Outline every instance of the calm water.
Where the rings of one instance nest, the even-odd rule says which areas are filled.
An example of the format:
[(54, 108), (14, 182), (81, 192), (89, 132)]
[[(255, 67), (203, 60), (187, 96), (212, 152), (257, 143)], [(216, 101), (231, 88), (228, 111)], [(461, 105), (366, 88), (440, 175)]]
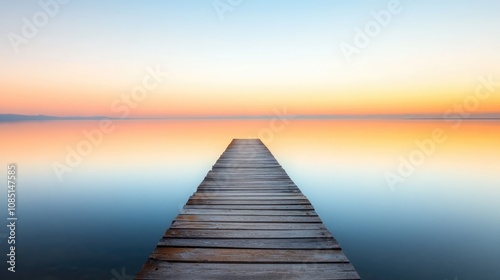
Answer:
[[(311, 201), (327, 226), (338, 240), (363, 279), (437, 279), (441, 280), (500, 279), (500, 121), (467, 121), (455, 128), (452, 123), (437, 121), (293, 121), (288, 123), (263, 121), (113, 121), (111, 132), (103, 133), (102, 139), (93, 133), (94, 143), (87, 142), (85, 134), (99, 128), (99, 121), (0, 123), (0, 182), (4, 182), (0, 196), (1, 220), (6, 225), (6, 183), (7, 164), (16, 163), (18, 167), (17, 246), (16, 275), (6, 273), (6, 226), (0, 226), (1, 279), (129, 279), (136, 274), (176, 215), (232, 138), (261, 137), (291, 177)], [(437, 128), (439, 137), (429, 141)]]

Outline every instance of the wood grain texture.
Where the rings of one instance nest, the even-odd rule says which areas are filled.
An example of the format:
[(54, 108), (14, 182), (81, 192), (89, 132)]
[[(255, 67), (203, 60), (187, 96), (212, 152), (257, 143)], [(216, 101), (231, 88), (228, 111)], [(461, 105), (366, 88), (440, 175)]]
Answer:
[(198, 229), (194, 230), (190, 229), (174, 229), (170, 228), (165, 234), (164, 237), (198, 238), (251, 238), (255, 239), (262, 238), (317, 238), (332, 237), (329, 231), (325, 230), (241, 230), (219, 229), (218, 230)]
[(163, 236), (135, 279), (269, 279), (335, 279), (354, 280), (360, 278), (337, 242), (324, 225), (307, 198), (301, 192), (264, 144), (258, 139), (234, 139), (207, 175)]
[(222, 209), (194, 209), (189, 208), (181, 210), (180, 214), (205, 215), (236, 215), (259, 216), (270, 216), (268, 215), (275, 216), (277, 215), (282, 216), (317, 216), (317, 213), (315, 211), (307, 210), (261, 210), (250, 209), (248, 210)]
[[(338, 263), (330, 263), (326, 264), (316, 263), (286, 264), (230, 264), (231, 269), (228, 269), (229, 264), (221, 263), (206, 263), (158, 262), (149, 260), (145, 265), (143, 270), (139, 274), (136, 279), (140, 280), (151, 279), (182, 279), (197, 280), (201, 279), (214, 280), (248, 280), (255, 279), (278, 280), (329, 280), (333, 279), (352, 280), (360, 279), (357, 273), (350, 264)], [(199, 278), (201, 274), (203, 277)]]
[(218, 263), (305, 263), (344, 263), (349, 261), (340, 250), (305, 250), (283, 249), (232, 249), (210, 248), (194, 248), (162, 247), (164, 246), (155, 248), (150, 258), (157, 261), (192, 262), (200, 262), (207, 263), (211, 262)]
[(261, 223), (265, 222), (270, 223), (270, 222), (275, 223), (321, 223), (321, 219), (317, 216), (309, 216), (305, 215), (299, 216), (273, 215), (178, 215), (175, 221), (187, 221), (210, 222), (232, 222)]
[(315, 210), (311, 205), (250, 205), (252, 206), (244, 205), (184, 205), (184, 209), (216, 209), (239, 210)]
[(311, 250), (334, 249), (340, 249), (340, 247), (336, 240), (332, 238), (307, 238), (287, 239), (279, 238), (271, 239), (273, 238), (263, 239), (237, 239), (227, 238), (211, 239), (201, 238), (197, 239), (193, 238), (162, 238), (157, 246), (182, 247), (209, 248), (233, 248), (272, 249), (284, 249)]

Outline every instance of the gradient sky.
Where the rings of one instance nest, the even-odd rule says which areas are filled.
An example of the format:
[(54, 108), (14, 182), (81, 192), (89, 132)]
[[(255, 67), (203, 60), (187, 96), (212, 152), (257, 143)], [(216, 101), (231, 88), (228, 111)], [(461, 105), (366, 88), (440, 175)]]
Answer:
[[(215, 9), (213, 0), (139, 1), (119, 1), (75, 0), (63, 5), (33, 37), (15, 51), (11, 43), (12, 32), (22, 37), (23, 17), (33, 22), (33, 16), (42, 10), (37, 1), (1, 0), (0, 5), (0, 113), (67, 115), (148, 116), (194, 115), (273, 115), (273, 110), (286, 108), (290, 114), (361, 114), (442, 113), (472, 96), (481, 76), (500, 81), (500, 16), (500, 2), (491, 0), (459, 1), (399, 1), (403, 11), (392, 15), (391, 22), (348, 62), (340, 48), (343, 42), (354, 45), (355, 28), (363, 28), (373, 19), (371, 12), (386, 9), (390, 1), (369, 1), (297, 0), (289, 1), (243, 0), (221, 19)], [(134, 87), (141, 85), (148, 67), (170, 73), (158, 86), (146, 93), (144, 99), (125, 106), (120, 98), (130, 96)], [(480, 101), (472, 113), (500, 112), (500, 87), (490, 97)]]

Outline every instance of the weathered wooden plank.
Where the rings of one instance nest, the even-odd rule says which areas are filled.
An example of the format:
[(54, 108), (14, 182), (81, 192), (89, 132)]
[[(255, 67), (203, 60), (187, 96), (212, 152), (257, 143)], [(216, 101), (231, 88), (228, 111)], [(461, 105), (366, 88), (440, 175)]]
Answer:
[(289, 176), (283, 168), (273, 168), (261, 169), (263, 168), (255, 169), (251, 169), (247, 168), (240, 170), (239, 170), (232, 168), (228, 168), (226, 169), (218, 169), (212, 170), (207, 173), (207, 176), (214, 175), (238, 176), (268, 176), (266, 177), (274, 176), (272, 177), (278, 176), (276, 177)]
[(229, 184), (204, 184), (204, 183), (198, 187), (198, 190), (211, 189), (224, 191), (235, 190), (249, 190), (253, 191), (253, 190), (257, 191), (262, 190), (274, 190), (278, 191), (285, 190), (291, 190), (300, 191), (300, 189), (294, 185), (288, 185), (286, 184), (282, 185), (274, 184), (276, 185), (270, 184), (259, 184), (251, 185), (243, 184), (239, 185)]
[(254, 222), (250, 223), (246, 222), (245, 223), (239, 222), (206, 222), (184, 221), (174, 221), (169, 228), (174, 229), (205, 229), (210, 230), (214, 229), (249, 230), (299, 230), (322, 229), (327, 229), (322, 223), (264, 223)]
[(268, 153), (269, 152), (261, 153), (257, 153), (250, 151), (247, 152), (241, 151), (237, 153), (233, 153), (229, 151), (220, 156), (218, 162), (222, 162), (226, 161), (231, 162), (245, 161), (258, 162), (269, 162), (278, 163), (272, 156), (272, 154)]
[(313, 210), (314, 212), (314, 207), (311, 205), (185, 205), (183, 209), (210, 209), (217, 210), (215, 209), (237, 210)]
[(247, 167), (256, 168), (267, 167), (279, 169), (282, 169), (282, 167), (277, 161), (264, 159), (262, 157), (261, 159), (257, 158), (252, 159), (236, 158), (228, 159), (226, 160), (222, 159), (217, 162), (214, 166), (220, 166), (224, 165), (224, 167), (229, 168), (238, 168), (243, 167), (243, 168)]
[(236, 168), (233, 168), (234, 171), (238, 171), (238, 173), (234, 172), (225, 172), (228, 168), (222, 172), (219, 171), (215, 173), (207, 174), (205, 179), (214, 180), (223, 180), (227, 178), (232, 178), (255, 179), (259, 179), (282, 180), (288, 180), (289, 176), (286, 174), (275, 174), (277, 173), (270, 170), (267, 171), (270, 173), (261, 172), (260, 174), (254, 173), (256, 174), (251, 174), (242, 170), (241, 171)]
[(271, 170), (283, 170), (283, 167), (277, 163), (269, 162), (255, 161), (243, 161), (231, 160), (233, 161), (224, 162), (222, 161), (217, 163), (212, 166), (212, 170), (217, 171), (225, 170), (234, 171), (242, 171), (247, 169), (250, 170), (254, 170), (261, 169), (265, 172), (269, 172)]
[(231, 182), (219, 180), (220, 181), (212, 181), (206, 180), (202, 182), (201, 182), (200, 186), (220, 186), (220, 185), (232, 187), (240, 187), (238, 186), (246, 187), (250, 187), (254, 186), (256, 187), (260, 186), (275, 187), (297, 187), (293, 181), (291, 180), (286, 182), (272, 181), (264, 180), (266, 181), (258, 181), (254, 180), (250, 182)]
[(254, 194), (249, 193), (245, 190), (244, 192), (238, 191), (198, 191), (192, 196), (199, 198), (205, 197), (210, 198), (217, 198), (224, 199), (227, 197), (237, 197), (241, 199), (245, 199), (247, 197), (258, 197), (265, 198), (270, 196), (289, 197), (289, 198), (296, 197), (304, 197), (301, 192), (283, 192), (279, 191), (271, 192), (257, 192)]
[(303, 195), (301, 191), (297, 189), (247, 189), (240, 188), (238, 189), (229, 189), (225, 190), (220, 188), (198, 188), (195, 194), (208, 195), (218, 195), (222, 196), (241, 195), (245, 195), (245, 193), (249, 193), (254, 192), (255, 196), (260, 196), (266, 194), (273, 195), (271, 194), (278, 195)]
[(184, 279), (197, 280), (201, 279), (212, 280), (251, 280), (255, 279), (272, 280), (330, 280), (334, 279), (353, 280), (360, 279), (359, 276), (350, 264), (342, 263), (311, 263), (289, 264), (231, 264), (231, 269), (228, 269), (228, 264), (208, 263), (186, 263), (160, 262), (149, 260), (141, 273), (135, 278), (139, 280), (152, 279)]
[(267, 185), (261, 184), (263, 185), (243, 185), (239, 186), (229, 185), (204, 185), (198, 187), (197, 191), (216, 191), (225, 192), (229, 191), (248, 192), (266, 192), (270, 191), (277, 192), (286, 192), (290, 191), (294, 192), (301, 193), (300, 189), (298, 187), (290, 185), (289, 186), (279, 185)]
[(267, 189), (284, 190), (291, 189), (298, 190), (298, 188), (295, 184), (291, 183), (281, 183), (271, 182), (251, 183), (245, 182), (240, 184), (236, 184), (233, 182), (219, 182), (215, 183), (203, 181), (198, 188), (208, 188), (231, 189)]
[(277, 161), (275, 160), (270, 152), (256, 153), (252, 151), (244, 152), (246, 151), (240, 151), (236, 153), (237, 152), (226, 151), (226, 152), (222, 154), (217, 162), (231, 161), (230, 162), (241, 160), (242, 161), (260, 162), (263, 161), (269, 162), (273, 162), (277, 163)]
[(227, 151), (221, 155), (218, 162), (220, 161), (222, 162), (226, 160), (229, 161), (239, 161), (237, 160), (246, 161), (259, 162), (263, 161), (270, 162), (277, 162), (272, 156), (272, 154), (266, 151), (267, 152), (256, 153), (253, 151), (246, 151), (248, 152), (243, 151), (235, 152)]
[(223, 170), (212, 170), (207, 173), (206, 177), (229, 176), (233, 176), (250, 177), (250, 178), (254, 177), (277, 178), (288, 178), (288, 175), (282, 168), (278, 169), (270, 168), (263, 170), (261, 169), (250, 172), (247, 168), (240, 170), (233, 168), (228, 168)]
[(266, 216), (270, 215), (275, 216), (317, 216), (317, 213), (315, 211), (307, 210), (286, 211), (284, 210), (248, 210), (226, 209), (182, 209), (179, 214), (206, 215), (237, 215), (260, 216)]
[[(279, 169), (283, 170), (283, 168), (279, 163), (279, 162), (274, 159), (273, 159), (268, 156), (255, 156), (251, 154), (243, 154), (239, 155), (223, 155), (220, 157), (216, 163), (221, 163), (229, 165), (243, 164), (250, 164), (255, 165), (253, 164), (261, 163), (271, 165), (277, 165), (271, 168), (275, 169)], [(258, 165), (257, 167), (253, 167), (252, 169), (256, 169), (260, 168)]]
[(345, 263), (349, 261), (344, 254), (339, 250), (297, 250), (275, 249), (271, 250), (267, 249), (233, 249), (211, 248), (189, 248), (167, 247), (157, 247), (151, 255), (151, 259), (159, 261), (188, 262), (240, 263), (322, 263)]
[(191, 205), (196, 204), (210, 204), (214, 205), (218, 204), (229, 205), (268, 205), (277, 204), (281, 205), (285, 204), (289, 205), (294, 204), (311, 204), (307, 199), (299, 200), (211, 200), (207, 199), (191, 200), (191, 199), (186, 203)]
[(273, 161), (257, 160), (244, 160), (232, 159), (234, 160), (222, 161), (224, 160), (219, 161), (212, 166), (215, 167), (222, 167), (226, 169), (230, 169), (233, 171), (240, 169), (243, 170), (246, 168), (256, 169), (265, 167), (268, 172), (270, 168), (271, 169), (283, 169), (283, 167), (278, 163)]
[(275, 178), (257, 177), (253, 177), (233, 176), (229, 176), (231, 177), (217, 178), (213, 178), (209, 177), (204, 179), (205, 182), (229, 183), (241, 184), (242, 183), (267, 183), (265, 182), (277, 184), (278, 183), (293, 183), (293, 181), (289, 178)]
[(207, 230), (175, 229), (170, 229), (165, 233), (164, 237), (196, 238), (242, 238), (247, 239), (251, 238), (255, 239), (260, 238), (312, 238), (333, 237), (327, 230), (254, 230), (250, 231), (246, 230)]
[(207, 177), (206, 176), (204, 180), (208, 182), (211, 181), (217, 181), (228, 182), (235, 181), (242, 182), (240, 181), (251, 182), (265, 182), (269, 181), (278, 182), (292, 182), (290, 178), (282, 177), (275, 177), (271, 178), (263, 176), (257, 177), (259, 176), (227, 176), (223, 178), (217, 178)]
[(259, 166), (257, 167), (240, 167), (240, 169), (239, 170), (235, 168), (213, 168), (209, 171), (216, 172), (227, 172), (231, 173), (236, 172), (244, 172), (249, 174), (264, 173), (268, 173), (273, 172), (277, 174), (286, 173), (286, 170), (281, 167), (271, 167), (273, 168)]
[(287, 193), (302, 194), (302, 192), (297, 188), (292, 187), (286, 188), (279, 188), (275, 189), (271, 188), (238, 188), (218, 187), (199, 187), (196, 192), (203, 193), (219, 193), (222, 195), (230, 195), (235, 192), (249, 192), (262, 193), (262, 192), (282, 194)]
[(322, 222), (318, 216), (284, 216), (276, 215), (272, 216), (270, 215), (266, 216), (252, 215), (243, 216), (245, 215), (215, 215), (178, 215), (176, 218), (177, 221), (193, 221), (220, 222), (262, 222), (285, 223), (315, 223)]
[(271, 180), (275, 181), (284, 180), (290, 180), (290, 179), (287, 174), (277, 175), (272, 173), (266, 174), (256, 174), (240, 173), (236, 173), (216, 172), (218, 173), (213, 173), (209, 174), (204, 178), (207, 180), (226, 180), (234, 178), (236, 179), (245, 180), (252, 180), (256, 179), (263, 180)]
[(235, 178), (231, 178), (224, 180), (217, 180), (205, 179), (203, 182), (204, 185), (209, 185), (210, 183), (214, 183), (219, 185), (223, 184), (230, 185), (249, 185), (251, 186), (256, 185), (279, 186), (286, 186), (293, 185), (293, 181), (289, 179), (271, 180), (266, 179), (262, 178), (247, 179), (234, 177)]
[(208, 198), (215, 197), (219, 198), (234, 197), (290, 197), (301, 197), (302, 199), (306, 198), (301, 193), (297, 191), (293, 192), (271, 191), (261, 191), (255, 190), (254, 192), (244, 191), (227, 192), (227, 191), (212, 192), (208, 192), (198, 191), (192, 197), (210, 197)]
[(213, 248), (237, 248), (244, 249), (242, 248), (265, 249), (295, 249), (299, 250), (304, 249), (340, 249), (340, 247), (336, 240), (332, 238), (317, 238), (283, 239), (231, 239), (227, 238), (211, 239), (176, 238), (162, 238), (157, 246), (184, 247)]
[(290, 204), (291, 203), (296, 200), (301, 201), (307, 200), (305, 196), (299, 194), (291, 195), (270, 195), (262, 197), (263, 196), (236, 196), (232, 195), (220, 196), (216, 196), (204, 195), (198, 193), (190, 197), (190, 200), (243, 200), (250, 201), (254, 200), (263, 201), (272, 201), (287, 200), (291, 200)]
[(301, 193), (301, 191), (297, 188), (282, 188), (280, 189), (272, 188), (223, 188), (217, 187), (213, 188), (199, 187), (197, 190), (198, 193), (217, 193), (223, 195), (227, 194), (229, 195), (233, 192), (250, 192), (255, 191), (256, 193), (257, 194), (261, 192), (284, 193)]
[(230, 160), (252, 160), (253, 162), (261, 160), (273, 161), (277, 162), (269, 151), (258, 151), (262, 148), (256, 147), (255, 149), (247, 151), (241, 151), (241, 150), (236, 152), (231, 150), (228, 150), (221, 155), (219, 159), (219, 161)]

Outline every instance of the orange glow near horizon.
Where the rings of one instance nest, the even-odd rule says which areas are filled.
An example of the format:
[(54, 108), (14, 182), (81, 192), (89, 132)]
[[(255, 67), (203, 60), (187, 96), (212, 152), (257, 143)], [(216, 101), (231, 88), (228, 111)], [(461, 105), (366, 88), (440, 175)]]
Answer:
[[(54, 175), (54, 163), (68, 164), (69, 151), (80, 154), (82, 159), (78, 168), (119, 169), (125, 165), (130, 166), (136, 163), (146, 163), (157, 168), (166, 170), (180, 164), (188, 166), (194, 162), (209, 166), (215, 161), (233, 138), (260, 138), (284, 166), (294, 163), (304, 172), (304, 168), (346, 168), (346, 166), (357, 166), (361, 163), (368, 165), (381, 174), (397, 168), (400, 157), (407, 157), (418, 148), (416, 141), (423, 141), (430, 138), (435, 129), (442, 129), (445, 141), (441, 143), (436, 143), (433, 153), (426, 158), (426, 169), (435, 165), (447, 167), (446, 170), (460, 170), (464, 163), (489, 174), (497, 174), (498, 165), (495, 160), (500, 156), (500, 152), (497, 148), (499, 121), (463, 122), (460, 127), (452, 128), (455, 123), (446, 121), (368, 120), (289, 120), (272, 124), (270, 120), (248, 121), (159, 121), (112, 121), (113, 131), (102, 134), (102, 138), (96, 140), (98, 144), (92, 144), (86, 135), (95, 133), (99, 126), (99, 121), (75, 121), (0, 123), (0, 139), (2, 139), (2, 155), (5, 163), (12, 162), (23, 163), (24, 169)], [(495, 162), (491, 165), (484, 165), (484, 162)], [(78, 176), (77, 168), (72, 176)]]
[[(474, 99), (474, 93), (468, 94), (466, 90), (454, 92), (440, 92), (420, 94), (403, 92), (399, 94), (391, 93), (381, 93), (365, 94), (361, 97), (353, 93), (341, 96), (329, 95), (326, 90), (314, 93), (301, 92), (281, 93), (265, 92), (259, 95), (241, 93), (229, 94), (204, 92), (197, 94), (190, 92), (184, 93), (180, 91), (173, 93), (166, 93), (161, 89), (148, 93), (147, 98), (142, 101), (134, 101), (129, 90), (122, 93), (115, 89), (113, 94), (106, 94), (105, 90), (94, 89), (92, 95), (81, 88), (65, 91), (48, 88), (30, 89), (22, 89), (18, 93), (14, 87), (0, 89), (1, 91), (16, 92), (5, 97), (4, 102), (0, 103), (0, 113), (7, 113), (31, 115), (41, 114), (59, 116), (93, 116), (97, 115), (115, 117), (123, 116), (132, 117), (206, 116), (244, 116), (273, 115), (276, 110), (287, 112), (294, 115), (372, 115), (427, 114), (442, 115), (449, 110), (454, 110), (456, 104), (463, 107), (467, 105), (471, 114), (490, 113), (500, 113), (500, 96), (493, 95), (485, 100), (478, 100), (477, 107), (472, 103), (467, 104), (470, 98)], [(128, 97), (129, 103), (124, 101), (122, 96)]]

